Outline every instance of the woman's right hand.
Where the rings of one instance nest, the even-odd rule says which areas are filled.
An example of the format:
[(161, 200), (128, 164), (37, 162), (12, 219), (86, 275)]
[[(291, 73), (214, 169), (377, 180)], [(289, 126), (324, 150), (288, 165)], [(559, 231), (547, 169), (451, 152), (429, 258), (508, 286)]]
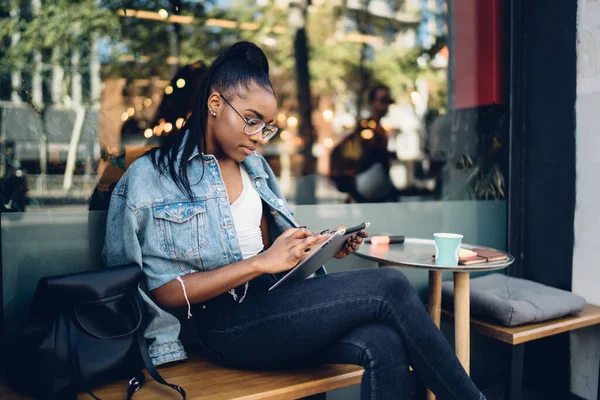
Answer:
[(300, 262), (310, 255), (310, 251), (311, 247), (318, 245), (326, 240), (330, 235), (330, 233), (318, 234), (314, 234), (309, 230), (305, 228), (290, 228), (281, 234), (273, 243), (270, 248), (257, 256), (258, 266), (263, 273), (277, 273), (289, 270), (296, 266)]

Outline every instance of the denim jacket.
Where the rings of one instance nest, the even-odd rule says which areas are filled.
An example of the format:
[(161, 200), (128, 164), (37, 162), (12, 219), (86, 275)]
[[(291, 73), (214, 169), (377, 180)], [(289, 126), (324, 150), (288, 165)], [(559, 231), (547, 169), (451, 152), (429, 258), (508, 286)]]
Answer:
[[(148, 155), (142, 157), (134, 162), (115, 187), (110, 202), (103, 255), (107, 266), (135, 263), (141, 266), (146, 280), (147, 289), (151, 291), (185, 274), (211, 270), (243, 260), (235, 229), (226, 190), (216, 158), (211, 155), (203, 155), (197, 149), (188, 159), (188, 174), (194, 201), (189, 200), (166, 173), (162, 175), (154, 168)], [(272, 214), (270, 230), (271, 242), (288, 228), (298, 226), (273, 173), (263, 156), (255, 152), (244, 160), (242, 164), (251, 178), (252, 183)], [(147, 296), (143, 294), (152, 319), (145, 332), (146, 339), (155, 339), (149, 348), (153, 363), (157, 365), (187, 358), (186, 353), (179, 339), (180, 323), (174, 316), (161, 309)]]

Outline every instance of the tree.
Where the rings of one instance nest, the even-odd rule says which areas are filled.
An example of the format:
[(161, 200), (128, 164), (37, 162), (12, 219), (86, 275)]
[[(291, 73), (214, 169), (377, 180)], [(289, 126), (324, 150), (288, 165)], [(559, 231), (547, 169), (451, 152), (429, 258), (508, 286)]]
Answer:
[(359, 59), (357, 55), (360, 51), (360, 43), (344, 40), (344, 33), (343, 20), (344, 14), (342, 9), (334, 4), (326, 2), (321, 5), (313, 8), (308, 19), (308, 29), (311, 33), (311, 45), (310, 49), (311, 55), (310, 65), (311, 75), (311, 84), (315, 93), (330, 95), (336, 95), (352, 88), (352, 82), (359, 81)]
[[(11, 46), (3, 51), (2, 70), (10, 71), (13, 75), (13, 100), (17, 101), (21, 100), (30, 105), (40, 119), (41, 130), (37, 133), (40, 139), (40, 172), (46, 174), (48, 158), (48, 131), (46, 118), (49, 107), (60, 106), (65, 99), (69, 105), (80, 107), (83, 99), (80, 68), (83, 60), (82, 54), (90, 55), (91, 42), (99, 35), (115, 30), (117, 26), (117, 18), (112, 11), (99, 7), (95, 0), (48, 0), (42, 5), (40, 0), (32, 0), (30, 4), (32, 12), (30, 16), (20, 11), (28, 5), (14, 0), (10, 4), (11, 9), (10, 16), (0, 31), (0, 42), (6, 42), (10, 39)], [(22, 72), (30, 74), (33, 78), (31, 92), (24, 89), (21, 79), (14, 79), (15, 74), (19, 77)], [(43, 90), (50, 85), (42, 75), (45, 68), (44, 58), (50, 61), (52, 68), (52, 83), (49, 90)], [(65, 66), (69, 71), (68, 77), (71, 83), (71, 96), (62, 97), (67, 92), (64, 88)], [(43, 95), (45, 91), (51, 93), (51, 99)]]

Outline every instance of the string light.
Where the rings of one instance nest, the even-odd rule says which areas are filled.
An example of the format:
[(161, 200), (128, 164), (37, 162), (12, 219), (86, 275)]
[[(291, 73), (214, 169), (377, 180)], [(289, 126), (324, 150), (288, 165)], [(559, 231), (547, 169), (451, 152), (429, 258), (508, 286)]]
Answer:
[(287, 116), (283, 113), (279, 113), (277, 117), (277, 121), (282, 124), (286, 122), (287, 118)]
[(176, 121), (175, 126), (176, 124), (177, 129), (181, 129), (182, 125), (183, 127), (184, 122), (184, 118), (178, 118)]
[(176, 81), (176, 85), (178, 88), (182, 88), (184, 87), (186, 83), (185, 79), (181, 78), (180, 78)]
[(168, 85), (169, 86), (165, 87), (165, 94), (169, 95), (173, 93), (173, 89), (174, 90), (172, 86)]
[(333, 140), (330, 138), (326, 138), (323, 143), (326, 148), (332, 148), (333, 146)]
[(133, 107), (129, 107), (131, 108), (128, 108), (127, 113), (129, 117), (132, 117), (135, 113), (135, 109)]
[(293, 127), (297, 126), (298, 122), (298, 120), (297, 118), (292, 116), (287, 119), (287, 124), (292, 127)]
[(323, 111), (323, 118), (327, 121), (331, 121), (333, 118), (333, 111), (328, 109), (327, 109)]
[(365, 129), (361, 131), (361, 134), (360, 134), (363, 139), (368, 140), (372, 139), (374, 137), (374, 133), (373, 130), (369, 129)]
[(290, 137), (290, 132), (286, 130), (282, 130), (280, 134), (281, 139), (285, 141), (289, 139)]
[(164, 130), (166, 133), (170, 133), (172, 131), (173, 127), (174, 126), (170, 123), (166, 123), (164, 126)]
[(127, 112), (123, 112), (121, 115), (121, 120), (124, 122), (128, 120), (129, 116)]
[(153, 133), (152, 129), (149, 128), (145, 130), (144, 133), (145, 138), (149, 138), (152, 137)]
[(376, 121), (372, 120), (371, 119), (368, 123), (368, 127), (371, 129), (375, 129), (377, 126), (377, 125)]
[[(161, 20), (166, 22), (182, 24), (192, 24), (195, 20), (195, 18), (191, 16), (177, 15), (169, 15), (168, 11), (164, 9), (159, 10), (158, 12), (142, 10), (128, 9), (119, 8), (116, 12), (117, 15), (121, 17), (132, 17), (140, 19), (157, 20)], [(210, 18), (206, 20), (204, 24), (205, 26), (214, 27), (218, 27), (234, 29), (239, 27), (239, 29), (256, 31), (260, 28), (260, 24), (250, 22), (238, 24), (237, 21)], [(271, 29), (272, 32), (279, 34), (285, 34), (288, 30), (282, 26), (276, 26)], [(175, 11), (179, 12), (180, 8), (175, 6)]]
[(152, 99), (148, 98), (144, 99), (143, 103), (145, 107), (150, 107), (152, 104)]

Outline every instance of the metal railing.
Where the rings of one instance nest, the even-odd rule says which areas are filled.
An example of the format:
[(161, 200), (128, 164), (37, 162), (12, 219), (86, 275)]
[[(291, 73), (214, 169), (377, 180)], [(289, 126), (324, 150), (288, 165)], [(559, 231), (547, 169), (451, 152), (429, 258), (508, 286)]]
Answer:
[(57, 198), (64, 197), (82, 199), (89, 198), (97, 185), (98, 177), (94, 175), (73, 175), (71, 188), (65, 189), (64, 184), (64, 175), (45, 175), (39, 174), (37, 175), (27, 175), (27, 185), (28, 189), (27, 196), (31, 198)]

